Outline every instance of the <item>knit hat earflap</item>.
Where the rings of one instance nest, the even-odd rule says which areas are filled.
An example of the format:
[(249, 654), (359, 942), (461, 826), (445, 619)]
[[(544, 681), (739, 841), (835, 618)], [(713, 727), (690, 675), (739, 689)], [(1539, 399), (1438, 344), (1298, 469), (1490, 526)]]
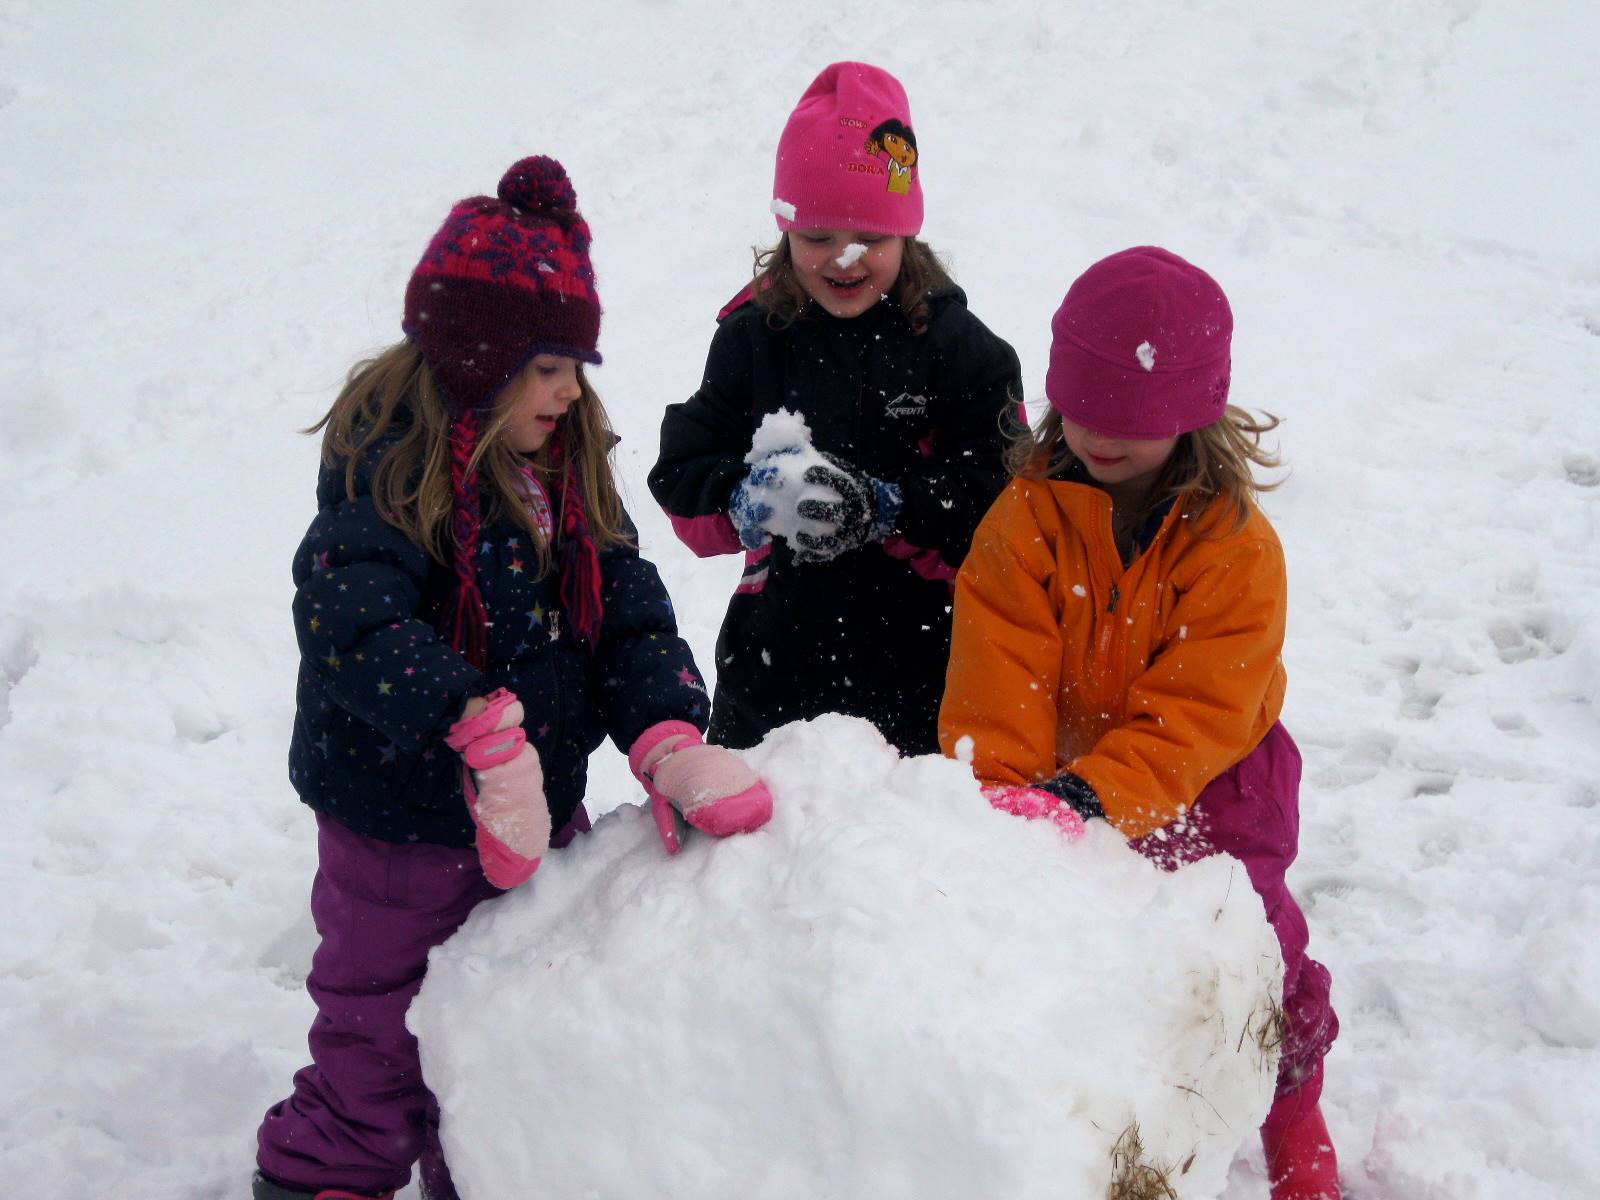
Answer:
[(924, 211), (920, 161), (907, 95), (898, 80), (879, 67), (857, 62), (837, 62), (825, 68), (809, 86), (789, 118), (778, 145), (772, 205), (779, 229), (840, 229), (896, 236), (915, 236), (921, 229)]
[(577, 465), (568, 451), (569, 430), (562, 428), (556, 435), (552, 449), (552, 463), (559, 481), (558, 554), (561, 600), (579, 639), (592, 651), (597, 644), (603, 615), (602, 575), (598, 552), (589, 529), (586, 505), (578, 475)]
[[(474, 196), (458, 202), (431, 241), (407, 284), (403, 330), (420, 350), (452, 418), (450, 433), (455, 592), (445, 615), (445, 634), (469, 662), (481, 669), (487, 663), (487, 616), (475, 573), (483, 519), (476, 458), (481, 425), (498, 395), (537, 354), (553, 354), (599, 364), (597, 343), (601, 312), (590, 256), (590, 230), (577, 208), (574, 189), (559, 161), (539, 155), (517, 161), (501, 178), (496, 197)], [(588, 542), (589, 555), (573, 552), (585, 564), (594, 553), (580, 494), (574, 483), (571, 506), (563, 470), (562, 505), (577, 510), (571, 539)], [(580, 627), (598, 628), (598, 617), (574, 615)]]
[(1045, 389), (1050, 402), (1067, 420), (1115, 437), (1150, 439), (1172, 437), (1214, 423), (1224, 416), (1230, 384), (1232, 313), (1222, 289), (1206, 272), (1165, 249), (1145, 245), (1123, 251), (1096, 262), (1073, 283), (1052, 322), (1053, 337)]

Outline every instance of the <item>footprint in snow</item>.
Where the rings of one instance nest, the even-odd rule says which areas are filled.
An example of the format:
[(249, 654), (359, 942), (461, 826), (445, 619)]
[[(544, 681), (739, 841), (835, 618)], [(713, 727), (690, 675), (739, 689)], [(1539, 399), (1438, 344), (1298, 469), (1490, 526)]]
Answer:
[(1386, 731), (1373, 729), (1358, 732), (1348, 738), (1341, 751), (1339, 761), (1316, 772), (1311, 782), (1319, 788), (1333, 789), (1363, 784), (1377, 777), (1392, 761), (1398, 741), (1397, 736)]
[(1449, 794), (1455, 782), (1455, 776), (1437, 773), (1430, 773), (1420, 777), (1414, 782), (1411, 793), (1414, 798), (1428, 796), (1439, 796)]
[(1398, 672), (1401, 695), (1400, 711), (1403, 716), (1420, 720), (1431, 719), (1444, 694), (1442, 689), (1420, 676), (1423, 663), (1419, 657), (1409, 654), (1396, 654), (1385, 657), (1384, 662)]
[(1526, 738), (1540, 737), (1540, 733), (1523, 714), (1515, 712), (1491, 712), (1491, 720), (1495, 727), (1508, 736)]
[(1509, 665), (1533, 659), (1551, 658), (1562, 653), (1567, 649), (1568, 635), (1548, 613), (1528, 612), (1515, 619), (1498, 615), (1489, 622), (1488, 633), (1501, 661)]
[(1563, 459), (1563, 466), (1567, 479), (1578, 486), (1589, 487), (1600, 485), (1600, 455), (1581, 452), (1573, 452), (1565, 455)]

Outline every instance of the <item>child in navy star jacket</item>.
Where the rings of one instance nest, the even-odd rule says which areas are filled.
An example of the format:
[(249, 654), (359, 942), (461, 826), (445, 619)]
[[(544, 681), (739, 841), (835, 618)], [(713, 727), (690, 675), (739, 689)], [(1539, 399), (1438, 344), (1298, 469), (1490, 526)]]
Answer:
[(582, 804), (588, 756), (606, 735), (627, 752), (670, 850), (677, 848), (674, 812), (713, 835), (755, 829), (771, 815), (765, 785), (731, 752), (702, 742), (709, 699), (655, 568), (637, 553), (635, 532), (612, 483), (608, 455), (614, 437), (580, 364), (596, 363), (600, 308), (589, 258), (589, 233), (564, 170), (550, 158), (528, 158), (508, 170), (495, 197), (472, 197), (454, 206), (407, 286), (403, 342), (356, 368), (325, 420), (317, 515), (294, 559), (295, 621), (302, 656), (289, 772), (296, 791), (317, 814), (319, 864), (310, 902), (321, 940), (306, 984), (319, 1010), (309, 1038), (313, 1062), (296, 1075), (294, 1093), (268, 1111), (259, 1131), (255, 1200), (393, 1195), (421, 1157), (424, 1190), (434, 1200), (456, 1196), (437, 1144), (437, 1112), (403, 1016), (422, 981), (428, 950), (448, 938), (477, 904), (530, 878), (543, 855), (589, 827)]

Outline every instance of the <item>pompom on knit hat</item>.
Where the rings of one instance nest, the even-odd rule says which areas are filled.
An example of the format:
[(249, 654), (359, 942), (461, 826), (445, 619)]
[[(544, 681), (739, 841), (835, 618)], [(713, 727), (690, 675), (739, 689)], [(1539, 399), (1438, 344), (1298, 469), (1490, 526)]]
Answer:
[[(553, 158), (535, 155), (516, 162), (503, 174), (495, 197), (473, 196), (457, 203), (429, 244), (408, 283), (402, 328), (419, 350), (451, 415), (453, 569), (458, 583), (445, 617), (445, 634), (469, 662), (482, 669), (487, 659), (487, 615), (475, 574), (483, 517), (475, 456), (482, 422), (498, 395), (535, 356), (548, 353), (599, 365), (597, 346), (601, 309), (589, 253), (591, 236), (564, 168)], [(549, 463), (557, 478), (562, 604), (580, 637), (592, 648), (600, 626), (600, 570), (564, 422), (550, 440)]]
[(1222, 289), (1206, 272), (1163, 248), (1146, 246), (1121, 251), (1095, 263), (1073, 283), (1052, 321), (1052, 344), (1045, 388), (1049, 401), (1067, 420), (1111, 436), (1138, 439), (1168, 438), (1215, 423), (1225, 414), (1230, 381), (1232, 313)]
[(920, 164), (907, 96), (899, 81), (879, 67), (857, 62), (839, 62), (826, 67), (809, 86), (790, 116), (778, 143), (772, 205), (779, 229), (840, 229), (912, 237), (921, 230), (924, 210)]

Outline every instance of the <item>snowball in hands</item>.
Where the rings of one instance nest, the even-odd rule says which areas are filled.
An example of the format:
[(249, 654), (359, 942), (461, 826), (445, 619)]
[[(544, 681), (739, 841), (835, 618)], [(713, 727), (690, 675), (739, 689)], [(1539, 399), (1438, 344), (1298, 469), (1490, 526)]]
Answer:
[(744, 512), (757, 512), (760, 528), (793, 544), (800, 533), (814, 533), (813, 524), (800, 516), (798, 507), (803, 499), (837, 504), (842, 498), (836, 490), (806, 481), (805, 475), (812, 467), (829, 465), (827, 460), (812, 444), (808, 426), (800, 414), (784, 409), (764, 416), (744, 461), (753, 468), (741, 488), (743, 495), (738, 501)]
[(1184, 1200), (1220, 1195), (1235, 1151), (1254, 1134), (1271, 1104), (1277, 1060), (1255, 1037), (1282, 988), (1279, 946), (1240, 863), (1220, 857), (1162, 874), (1101, 821), (1071, 843), (1048, 821), (1024, 821), (991, 809), (965, 765), (935, 756), (901, 760), (865, 721), (833, 715), (780, 728), (744, 757), (779, 799), (759, 837), (689, 840), (675, 859), (662, 856), (649, 815), (622, 807), (542, 868), (537, 886), (480, 909), (435, 955), (408, 1022), (420, 1039), (425, 1075), (442, 1104), (444, 1149), (464, 1196), (521, 1196), (533, 1179), (548, 1195), (710, 1200), (916, 1197), (920, 1200), (1105, 1196), (1116, 1138), (1137, 1121), (1148, 1161), (1172, 1169), (1172, 1185)]

